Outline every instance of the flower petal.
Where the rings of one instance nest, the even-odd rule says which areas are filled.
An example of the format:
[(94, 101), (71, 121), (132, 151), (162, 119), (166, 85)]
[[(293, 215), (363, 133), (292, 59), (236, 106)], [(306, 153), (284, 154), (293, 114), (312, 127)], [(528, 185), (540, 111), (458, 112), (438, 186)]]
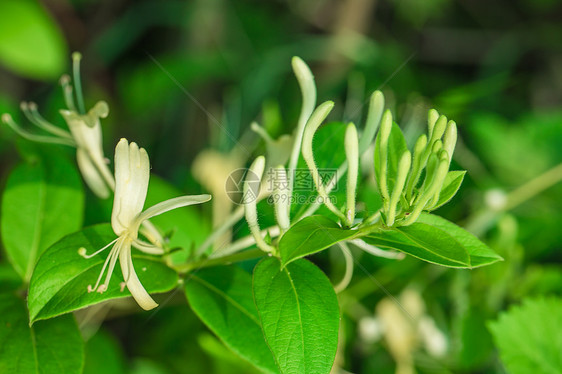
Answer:
[(97, 197), (104, 199), (109, 196), (109, 190), (107, 185), (94, 165), (84, 149), (78, 147), (77, 152), (77, 163), (83, 178), (88, 186), (94, 193)]
[(125, 230), (129, 228), (134, 219), (141, 211), (143, 207), (147, 192), (150, 172), (150, 167), (148, 155), (144, 149), (139, 147), (133, 142), (129, 144), (127, 140), (122, 138), (116, 147), (115, 154), (115, 176), (116, 182), (114, 202), (112, 214), (112, 226), (116, 234), (119, 235)]
[(164, 249), (155, 245), (146, 242), (139, 239), (134, 239), (133, 241), (133, 245), (134, 247), (142, 252), (150, 254), (159, 255), (165, 254), (164, 253)]
[(121, 252), (119, 258), (123, 275), (126, 285), (136, 302), (145, 310), (151, 310), (158, 306), (158, 305), (150, 296), (142, 285), (136, 273), (132, 262), (130, 241), (126, 241), (121, 248)]
[(147, 209), (136, 217), (135, 226), (130, 226), (138, 228), (141, 223), (146, 220), (150, 218), (180, 207), (196, 204), (207, 202), (211, 199), (211, 195), (204, 194), (203, 195), (199, 195), (183, 196), (170, 199), (159, 203)]

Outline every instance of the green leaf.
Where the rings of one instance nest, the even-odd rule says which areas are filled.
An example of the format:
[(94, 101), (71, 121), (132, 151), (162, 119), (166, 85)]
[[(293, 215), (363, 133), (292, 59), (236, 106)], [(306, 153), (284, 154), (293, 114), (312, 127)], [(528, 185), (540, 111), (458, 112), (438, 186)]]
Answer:
[(347, 230), (342, 228), (335, 222), (323, 216), (318, 215), (305, 218), (293, 225), (283, 236), (279, 243), (279, 249), (282, 261), (284, 266), (295, 260), (303, 257), (323, 250), (343, 240), (349, 239), (359, 233), (355, 230)]
[(490, 264), (502, 260), (502, 258), (472, 234), (458, 226), (440, 217), (423, 213), (415, 223), (409, 226), (387, 228), (378, 230), (370, 233), (363, 239), (369, 243), (379, 247), (399, 250), (425, 261), (448, 267), (461, 268), (473, 268)]
[[(66, 237), (52, 246), (42, 255), (37, 264), (30, 283), (28, 302), (31, 323), (39, 320), (53, 317), (108, 300), (130, 296), (128, 289), (120, 290), (120, 284), (123, 280), (122, 273), (117, 265), (114, 271), (107, 290), (103, 293), (93, 292), (87, 292), (88, 285), (94, 285), (105, 260), (110, 252), (110, 248), (90, 259), (85, 259), (78, 252), (79, 247), (85, 247), (89, 254), (101, 248), (116, 238), (109, 224), (88, 227)], [(142, 284), (149, 293), (167, 292), (177, 286), (178, 278), (177, 273), (162, 263), (158, 258), (146, 255), (132, 248), (132, 255), (134, 267)]]
[(185, 291), (192, 309), (198, 316), (230, 349), (262, 370), (268, 373), (275, 373), (279, 372), (262, 334), (261, 325), (256, 307), (254, 303), (252, 292), (252, 279), (250, 274), (235, 266), (221, 266), (199, 270), (192, 274), (186, 282)]
[(54, 153), (48, 157), (35, 158), (33, 162), (20, 164), (10, 173), (2, 198), (1, 221), (2, 240), (10, 263), (25, 281), (29, 281), (31, 274), (39, 256), (50, 246), (64, 236), (81, 228), (84, 206), (84, 196), (82, 184), (78, 172), (72, 163), (61, 155), (56, 157)]
[(25, 301), (11, 294), (5, 293), (0, 295), (0, 373), (37, 374), (82, 373), (84, 350), (82, 338), (73, 317), (69, 315), (37, 323), (33, 327), (29, 327)]
[(444, 181), (443, 186), (440, 192), (438, 201), (435, 205), (431, 210), (435, 210), (442, 206), (448, 202), (454, 197), (461, 185), (465, 175), (467, 171), (449, 171), (446, 176)]
[(126, 374), (124, 356), (120, 346), (113, 336), (101, 329), (92, 337), (87, 342), (85, 348), (85, 361), (83, 374), (97, 374), (101, 373), (108, 374)]
[(281, 270), (281, 262), (276, 258), (266, 258), (259, 263), (254, 270), (253, 283), (254, 297), (261, 321), (265, 337), (282, 373), (310, 374), (330, 374), (337, 348), (339, 323), (340, 316), (337, 299), (332, 286), (323, 272), (309, 261), (302, 259), (289, 264)]
[(507, 312), (501, 314), (498, 320), (489, 323), (489, 328), (500, 351), (502, 361), (511, 374), (525, 374), (529, 373), (542, 374), (554, 374), (562, 372), (562, 336), (560, 330), (562, 323), (562, 299), (549, 298), (547, 299), (525, 299), (522, 305), (513, 307)]
[[(398, 171), (398, 166), (400, 159), (404, 152), (408, 150), (404, 136), (399, 126), (394, 121), (393, 123), (388, 142), (387, 173), (387, 183), (389, 195), (393, 191)], [(380, 187), (379, 183), (380, 177), (380, 163), (381, 161), (379, 156), (380, 140), (380, 136), (377, 136), (375, 143), (374, 161), (375, 167), (375, 175), (378, 187), (380, 192)]]
[(27, 77), (39, 79), (53, 79), (58, 77), (66, 68), (68, 57), (68, 50), (62, 33), (51, 16), (38, 1), (30, 0), (20, 0), (16, 1), (0, 1), (0, 14), (2, 14), (2, 22), (0, 22), (0, 63), (15, 72)]

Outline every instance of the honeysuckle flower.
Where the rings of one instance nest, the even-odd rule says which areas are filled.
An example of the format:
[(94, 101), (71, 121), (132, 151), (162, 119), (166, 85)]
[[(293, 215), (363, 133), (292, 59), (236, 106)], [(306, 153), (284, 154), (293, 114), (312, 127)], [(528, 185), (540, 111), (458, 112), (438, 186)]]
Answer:
[(2, 120), (22, 137), (32, 141), (67, 145), (77, 148), (77, 163), (84, 180), (91, 190), (100, 198), (107, 198), (114, 187), (115, 183), (102, 149), (102, 133), (100, 119), (108, 117), (109, 109), (106, 101), (99, 101), (87, 113), (84, 109), (84, 103), (81, 88), (79, 68), (81, 56), (77, 53), (73, 53), (74, 84), (76, 89), (73, 89), (69, 75), (63, 75), (60, 81), (62, 87), (67, 108), (60, 111), (70, 131), (65, 130), (51, 124), (39, 114), (36, 104), (23, 102), (20, 108), (29, 121), (50, 135), (42, 135), (29, 132), (18, 125), (9, 114), (3, 114)]
[[(144, 253), (153, 254), (163, 254), (164, 250), (160, 247), (139, 239), (139, 230), (143, 222), (150, 218), (180, 207), (210, 201), (211, 195), (182, 196), (164, 201), (142, 211), (146, 197), (148, 187), (150, 171), (149, 159), (146, 151), (133, 142), (129, 144), (127, 140), (123, 138), (118, 143), (115, 150), (115, 192), (111, 223), (114, 232), (118, 237), (106, 246), (90, 255), (86, 255), (86, 251), (83, 247), (78, 251), (84, 258), (91, 258), (112, 245), (112, 249), (105, 262), (94, 286), (88, 286), (88, 292), (96, 291), (102, 293), (107, 290), (112, 273), (118, 260), (119, 260), (124, 280), (122, 288), (127, 287), (136, 301), (143, 309), (148, 310), (155, 308), (158, 304), (152, 299), (141, 283), (136, 273), (133, 265), (131, 251), (133, 247)], [(104, 282), (100, 284), (102, 277), (108, 269)]]

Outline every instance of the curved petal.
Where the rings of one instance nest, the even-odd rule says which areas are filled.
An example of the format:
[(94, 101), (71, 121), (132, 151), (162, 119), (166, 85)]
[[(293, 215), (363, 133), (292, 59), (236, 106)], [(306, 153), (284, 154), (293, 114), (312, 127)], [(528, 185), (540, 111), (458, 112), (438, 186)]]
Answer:
[(126, 286), (128, 288), (136, 302), (145, 310), (151, 310), (158, 306), (158, 305), (150, 296), (140, 282), (133, 265), (131, 254), (131, 245), (130, 241), (126, 241), (122, 246), (119, 258), (122, 271)]
[(94, 193), (94, 194), (100, 198), (105, 199), (109, 196), (109, 191), (108, 187), (98, 171), (86, 153), (84, 149), (78, 147), (77, 152), (77, 163), (83, 178), (88, 186)]
[(112, 216), (112, 227), (117, 235), (130, 228), (135, 218), (142, 210), (145, 200), (148, 187), (150, 168), (149, 159), (145, 150), (139, 147), (133, 142), (129, 144), (127, 140), (123, 138), (116, 146), (115, 155), (115, 180), (116, 184)]
[(150, 218), (180, 207), (196, 204), (207, 202), (211, 199), (211, 196), (206, 194), (201, 195), (183, 196), (174, 198), (161, 202), (147, 209), (136, 217), (135, 225), (130, 227), (138, 228), (142, 222)]
[(140, 251), (145, 253), (157, 255), (161, 255), (164, 254), (164, 249), (155, 245), (146, 242), (139, 239), (134, 239), (133, 242), (133, 246)]

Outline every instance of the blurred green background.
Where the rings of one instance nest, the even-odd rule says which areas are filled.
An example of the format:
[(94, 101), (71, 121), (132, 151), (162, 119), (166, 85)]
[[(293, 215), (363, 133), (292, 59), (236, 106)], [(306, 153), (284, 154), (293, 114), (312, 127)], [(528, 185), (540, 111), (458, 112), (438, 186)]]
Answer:
[[(83, 53), (82, 74), (87, 108), (102, 98), (110, 104), (110, 116), (102, 122), (106, 154), (110, 154), (118, 139), (124, 136), (148, 149), (154, 172), (190, 193), (201, 190), (191, 173), (192, 163), (199, 152), (210, 147), (221, 152), (231, 151), (240, 137), (253, 145), (258, 138), (248, 130), (251, 120), (259, 120), (275, 137), (293, 131), (300, 109), (300, 93), (290, 65), (291, 56), (300, 56), (310, 65), (318, 84), (319, 101), (336, 100), (336, 109), (330, 119), (362, 123), (369, 94), (380, 88), (410, 141), (424, 130), (427, 109), (433, 107), (458, 123), (460, 136), (453, 168), (469, 170), (458, 196), (438, 213), (470, 229), (505, 258), (504, 262), (473, 271), (450, 271), (412, 259), (397, 262), (363, 255), (350, 287), (342, 297), (344, 347), (339, 351), (337, 363), (349, 373), (393, 373), (398, 370), (388, 341), (366, 338), (358, 322), (375, 314), (375, 308), (386, 295), (382, 287), (395, 296), (412, 289), (423, 298), (427, 312), (447, 338), (447, 353), (439, 358), (419, 348), (411, 349), (419, 373), (505, 373), (488, 326), (501, 312), (528, 299), (562, 296), (562, 189), (559, 169), (543, 176), (562, 162), (562, 2), (554, 0), (473, 1), (429, 0), (279, 0), (275, 1), (209, 0), (187, 1), (0, 0), (0, 112), (9, 112), (21, 125), (28, 126), (18, 108), (20, 100), (36, 101), (44, 117), (62, 126), (63, 99), (57, 79), (70, 68), (72, 50)], [(247, 373), (253, 370), (222, 346), (191, 313), (186, 319), (187, 305), (179, 304), (155, 314), (111, 318), (88, 344), (86, 372), (97, 373), (95, 357), (107, 361), (106, 373)], [(12, 131), (4, 125), (0, 132), (2, 178), (18, 159)], [(316, 259), (333, 279), (339, 279), (343, 266), (337, 253)], [(505, 196), (518, 204), (501, 206)]]

